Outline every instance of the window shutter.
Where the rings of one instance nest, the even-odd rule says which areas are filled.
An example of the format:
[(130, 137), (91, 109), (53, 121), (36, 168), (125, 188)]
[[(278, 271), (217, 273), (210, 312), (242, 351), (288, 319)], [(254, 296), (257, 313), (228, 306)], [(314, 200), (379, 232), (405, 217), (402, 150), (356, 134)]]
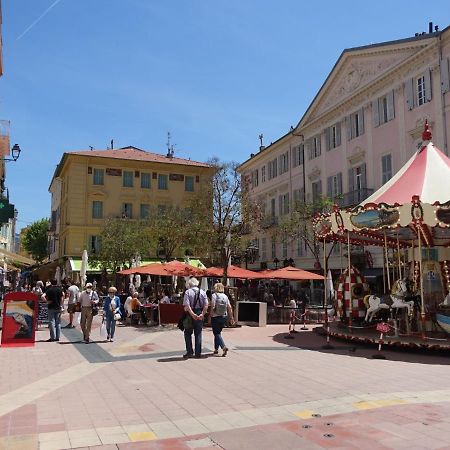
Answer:
[(283, 214), (283, 198), (280, 194), (278, 198), (279, 200), (279, 216), (282, 216)]
[(304, 164), (304, 144), (300, 144), (299, 148), (298, 146), (299, 158), (299, 165), (300, 165)]
[(353, 192), (355, 189), (355, 183), (354, 168), (350, 168), (348, 171), (348, 172), (349, 192)]
[(337, 123), (336, 124), (336, 146), (340, 146), (341, 144), (341, 123), (339, 122)]
[(330, 134), (330, 128), (326, 128), (325, 131), (325, 147), (326, 151), (329, 151), (331, 149)]
[(318, 193), (319, 197), (322, 196), (322, 180), (319, 180), (318, 183)]
[(394, 96), (394, 90), (391, 90), (387, 95), (387, 108), (388, 106), (387, 116), (388, 120), (390, 120), (394, 119), (395, 115)]
[(361, 186), (362, 188), (366, 188), (367, 187), (366, 172), (366, 165), (365, 163), (360, 166), (361, 172)]
[(331, 199), (333, 197), (332, 186), (332, 177), (328, 177), (327, 180), (327, 197)]
[(431, 101), (432, 97), (431, 75), (431, 70), (427, 70), (424, 75), (425, 85), (425, 90), (426, 100), (427, 102)]
[(337, 180), (338, 190), (337, 194), (340, 195), (343, 193), (342, 178), (342, 174), (340, 171), (337, 175)]
[(308, 159), (311, 160), (312, 158), (312, 138), (308, 139), (306, 143), (308, 155)]
[(379, 99), (372, 101), (372, 107), (373, 125), (374, 127), (378, 127), (380, 125), (379, 112)]
[(358, 136), (362, 136), (360, 135), (364, 134), (364, 108), (361, 108), (358, 112), (359, 116), (358, 131)]
[(441, 74), (441, 87), (442, 93), (447, 93), (450, 89), (450, 81), (449, 60), (448, 58), (444, 60), (441, 60), (440, 68)]
[(347, 116), (346, 119), (347, 135), (347, 139), (349, 142), (352, 138), (352, 125), (351, 116)]
[(317, 152), (316, 156), (322, 155), (321, 154), (321, 136), (320, 134), (316, 136), (317, 144)]
[(404, 89), (406, 98), (406, 102), (409, 110), (412, 110), (414, 107), (414, 92), (413, 85), (414, 81), (412, 78), (405, 81), (404, 85)]

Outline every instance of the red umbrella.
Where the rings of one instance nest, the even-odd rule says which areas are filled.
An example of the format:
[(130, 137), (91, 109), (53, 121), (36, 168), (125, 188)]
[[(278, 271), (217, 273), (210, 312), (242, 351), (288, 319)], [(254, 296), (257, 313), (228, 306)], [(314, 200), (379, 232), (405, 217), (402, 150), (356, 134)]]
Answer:
[[(256, 279), (261, 278), (260, 273), (249, 270), (236, 266), (230, 265), (227, 269), (227, 275), (229, 278), (252, 279)], [(213, 277), (222, 277), (224, 274), (224, 268), (220, 267), (211, 267), (205, 270), (206, 276)]]
[(278, 279), (298, 281), (301, 280), (324, 280), (324, 276), (320, 275), (301, 269), (290, 266), (274, 270), (265, 271), (259, 278), (272, 279)]
[(189, 265), (178, 261), (172, 261), (168, 263), (154, 263), (146, 265), (140, 267), (136, 267), (120, 271), (119, 274), (122, 275), (138, 274), (145, 275), (168, 276), (204, 276), (204, 270)]

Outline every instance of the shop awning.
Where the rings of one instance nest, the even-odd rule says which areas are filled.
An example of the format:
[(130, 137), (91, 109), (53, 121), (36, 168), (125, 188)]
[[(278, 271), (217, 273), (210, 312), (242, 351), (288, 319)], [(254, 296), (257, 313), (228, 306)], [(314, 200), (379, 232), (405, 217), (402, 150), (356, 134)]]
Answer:
[(5, 249), (0, 249), (0, 258), (2, 255), (5, 259), (9, 260), (28, 265), (32, 265), (35, 264), (35, 261), (31, 259), (21, 255), (11, 252), (10, 252)]

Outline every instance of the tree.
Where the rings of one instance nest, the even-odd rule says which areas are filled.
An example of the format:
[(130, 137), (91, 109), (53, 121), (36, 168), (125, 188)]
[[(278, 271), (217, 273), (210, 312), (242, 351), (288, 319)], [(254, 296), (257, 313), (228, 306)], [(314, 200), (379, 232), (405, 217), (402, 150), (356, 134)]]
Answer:
[(40, 264), (48, 255), (48, 240), (47, 236), (49, 225), (49, 218), (43, 218), (33, 223), (28, 227), (24, 233), (22, 243), (25, 250)]
[[(320, 211), (324, 212), (328, 210), (332, 203), (330, 199), (326, 198), (320, 198), (313, 203), (301, 201), (294, 202), (291, 214), (283, 216), (278, 226), (274, 231), (274, 235), (282, 240), (280, 242), (287, 243), (300, 239), (304, 245), (308, 248), (314, 257), (317, 265), (321, 267), (321, 251), (324, 243), (318, 240), (315, 231), (312, 221), (313, 215)], [(327, 261), (334, 247), (334, 243), (329, 248), (328, 254), (325, 256)]]
[(106, 220), (103, 228), (100, 234), (100, 248), (98, 252), (90, 256), (91, 261), (95, 264), (103, 268), (116, 272), (124, 266), (130, 267), (134, 258), (138, 256), (142, 257), (149, 253), (150, 247), (145, 224), (127, 219), (120, 219), (112, 218)]
[[(243, 237), (248, 234), (251, 226), (259, 215), (259, 209), (256, 204), (250, 200), (246, 186), (242, 184), (241, 175), (237, 172), (238, 162), (222, 162), (216, 157), (207, 162), (213, 166), (215, 170), (210, 187), (210, 191), (205, 197), (208, 201), (211, 220), (210, 224), (204, 231), (204, 238), (203, 242), (207, 247), (210, 258), (215, 261), (226, 270), (233, 254), (242, 254)], [(203, 211), (208, 211), (208, 207), (204, 207)]]

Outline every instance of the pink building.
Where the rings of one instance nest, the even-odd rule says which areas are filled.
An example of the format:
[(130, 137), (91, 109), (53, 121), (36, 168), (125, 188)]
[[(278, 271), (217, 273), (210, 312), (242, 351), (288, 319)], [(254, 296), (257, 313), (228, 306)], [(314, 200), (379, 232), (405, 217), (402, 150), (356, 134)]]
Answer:
[[(253, 239), (259, 250), (259, 256), (251, 268), (274, 267), (274, 259), (281, 261), (293, 258), (297, 267), (312, 269), (316, 260), (300, 239), (283, 243), (272, 232), (283, 216), (291, 213), (293, 202), (301, 200), (312, 201), (322, 195), (331, 198), (342, 207), (358, 204), (393, 176), (420, 146), (424, 122), (427, 118), (433, 133), (433, 142), (448, 155), (448, 140), (450, 136), (450, 26), (442, 31), (433, 30), (431, 23), (429, 33), (405, 39), (344, 50), (317, 94), (297, 126), (269, 146), (264, 148), (244, 162), (239, 169), (244, 179), (249, 182), (251, 195), (261, 203), (265, 212), (265, 228)], [(354, 249), (356, 261), (359, 253), (360, 264), (368, 266), (366, 258), (373, 260), (375, 268), (382, 265), (381, 255), (374, 251), (369, 255), (362, 249)], [(340, 268), (342, 255), (337, 246), (330, 257), (330, 268)]]

